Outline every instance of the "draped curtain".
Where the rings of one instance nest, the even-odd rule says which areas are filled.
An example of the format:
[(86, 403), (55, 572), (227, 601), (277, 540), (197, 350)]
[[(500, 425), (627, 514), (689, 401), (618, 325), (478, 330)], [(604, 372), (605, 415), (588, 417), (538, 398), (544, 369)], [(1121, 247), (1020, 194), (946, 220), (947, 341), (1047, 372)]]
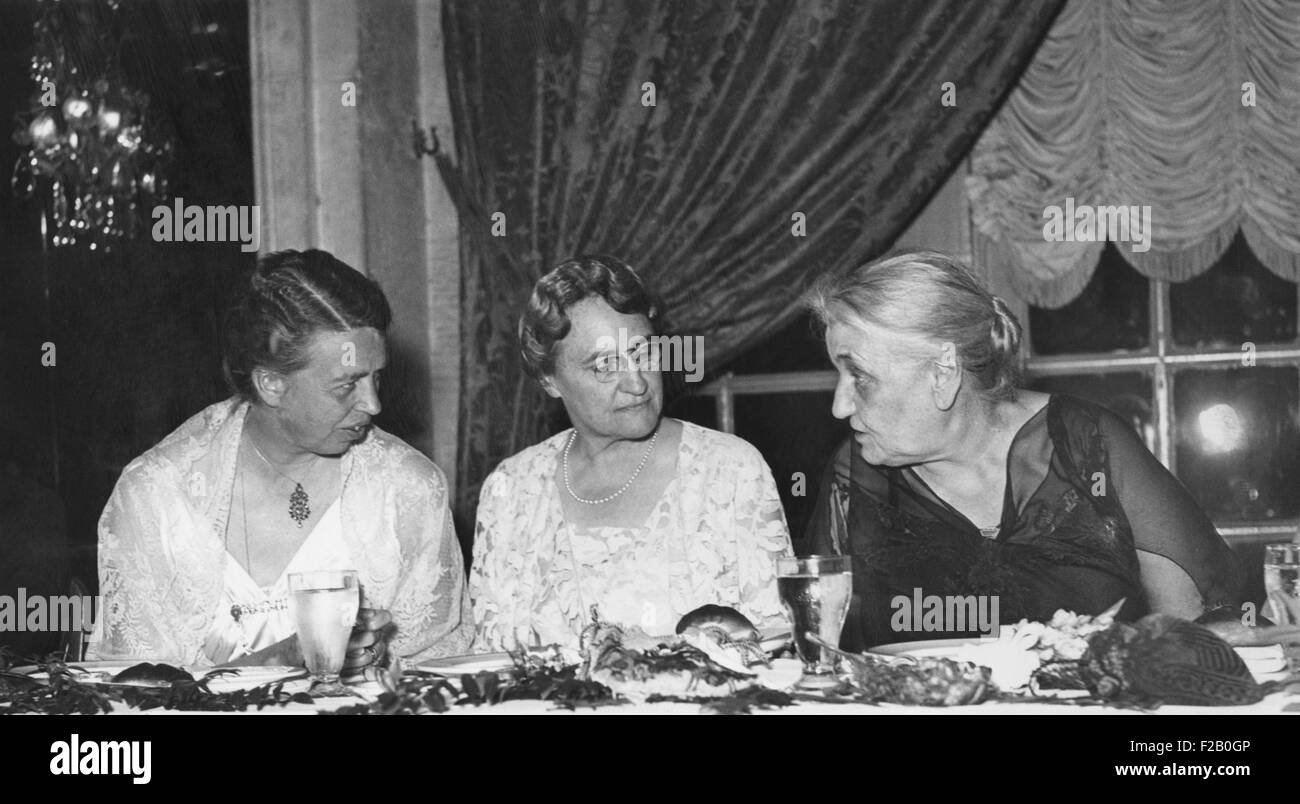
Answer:
[(1069, 0), (1013, 93), (976, 144), (967, 187), (975, 223), (976, 252), (991, 264), (1008, 263), (1011, 282), (1025, 301), (1056, 308), (1075, 298), (1088, 283), (1104, 243), (1046, 241), (1046, 209), (1073, 197), (1076, 206), (1149, 205), (1153, 233), (1148, 252), (1120, 244), (1118, 251), (1143, 275), (1177, 282), (1206, 271), (1226, 251), (1238, 229), (1264, 265), (1284, 279), (1300, 281), (1300, 2), (1285, 0)]
[(561, 259), (584, 253), (611, 253), (631, 263), (664, 299), (673, 332), (704, 337), (705, 369), (711, 372), (797, 315), (799, 290), (812, 275), (848, 266), (887, 247), (967, 152), (1043, 37), (1061, 3), (994, 0), (763, 2), (653, 2), (452, 0), (443, 4), (448, 81), (456, 131), (455, 159), (440, 153), (439, 166), (460, 214), (462, 229), (462, 386), (457, 513), (471, 523), (480, 483), (498, 461), (548, 435), (545, 398), (521, 370), (516, 338), (517, 320), (536, 280)]

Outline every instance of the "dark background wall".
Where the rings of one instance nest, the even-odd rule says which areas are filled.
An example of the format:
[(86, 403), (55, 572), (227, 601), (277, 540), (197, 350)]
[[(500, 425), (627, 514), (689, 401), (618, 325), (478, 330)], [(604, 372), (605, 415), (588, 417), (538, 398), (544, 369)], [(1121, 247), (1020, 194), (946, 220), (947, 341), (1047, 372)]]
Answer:
[[(218, 346), (219, 316), (234, 275), (252, 266), (254, 255), (241, 252), (237, 243), (155, 243), (147, 239), (126, 243), (109, 255), (75, 247), (43, 250), (39, 223), (49, 192), (24, 202), (9, 192), (11, 170), (22, 149), (10, 139), (15, 114), (27, 108), (35, 87), (28, 75), (36, 2), (0, 2), (0, 125), (7, 127), (0, 139), (0, 422), (0, 595), (24, 585), (30, 592), (62, 593), (73, 573), (95, 590), (95, 523), (123, 466), (204, 406), (225, 397)], [(118, 16), (125, 26), (121, 57), (128, 83), (147, 92), (175, 127), (177, 149), (171, 187), (188, 204), (253, 204), (253, 178), (248, 70), (247, 5), (243, 1), (125, 3)], [(42, 343), (55, 344), (57, 365), (41, 365)]]

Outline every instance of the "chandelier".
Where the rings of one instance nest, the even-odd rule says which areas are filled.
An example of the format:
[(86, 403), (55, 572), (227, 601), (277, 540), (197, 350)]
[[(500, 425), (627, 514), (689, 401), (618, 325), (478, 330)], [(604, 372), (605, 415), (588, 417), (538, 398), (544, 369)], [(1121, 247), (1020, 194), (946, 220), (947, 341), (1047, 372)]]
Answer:
[(34, 28), (36, 44), (29, 72), (37, 87), (27, 110), (18, 114), (14, 141), (26, 148), (14, 168), (11, 187), (20, 199), (33, 198), (39, 186), (49, 188), (51, 203), (52, 241), (55, 246), (85, 245), (91, 250), (110, 250), (116, 241), (136, 237), (153, 207), (168, 197), (167, 174), (175, 150), (167, 121), (151, 108), (148, 94), (125, 85), (118, 53), (123, 38), (115, 36), (118, 2), (109, 0), (104, 5), (43, 0)]

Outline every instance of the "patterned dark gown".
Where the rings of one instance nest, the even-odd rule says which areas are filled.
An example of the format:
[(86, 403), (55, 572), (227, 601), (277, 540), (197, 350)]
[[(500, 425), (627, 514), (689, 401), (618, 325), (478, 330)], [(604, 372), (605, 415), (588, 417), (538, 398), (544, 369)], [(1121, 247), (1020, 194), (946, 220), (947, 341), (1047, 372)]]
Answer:
[(912, 599), (917, 588), (926, 596), (998, 595), (1000, 623), (1050, 619), (1057, 609), (1097, 615), (1124, 597), (1119, 620), (1135, 620), (1149, 612), (1136, 558), (1139, 550), (1162, 556), (1182, 567), (1196, 583), (1207, 606), (1240, 603), (1244, 580), (1239, 562), (1185, 488), (1149, 452), (1128, 424), (1106, 409), (1070, 396), (1055, 395), (1016, 434), (1008, 457), (1007, 482), (1000, 527), (991, 538), (936, 495), (912, 469), (875, 466), (864, 462), (851, 438), (837, 450), (823, 475), (819, 503), (798, 552), (852, 555), (854, 568), (854, 597), (841, 640), (842, 648), (857, 651), (883, 643), (976, 635), (972, 625), (966, 632), (895, 631), (891, 626), (892, 602), (899, 595)]

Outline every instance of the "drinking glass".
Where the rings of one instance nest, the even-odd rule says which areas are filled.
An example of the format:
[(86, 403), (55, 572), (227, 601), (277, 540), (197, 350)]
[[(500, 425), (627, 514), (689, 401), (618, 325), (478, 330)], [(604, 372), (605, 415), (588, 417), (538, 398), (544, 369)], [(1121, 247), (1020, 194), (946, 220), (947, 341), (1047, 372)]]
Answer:
[(779, 596), (791, 621), (796, 650), (803, 664), (803, 675), (796, 685), (798, 689), (819, 690), (836, 686), (839, 682), (837, 676), (838, 662), (837, 657), (810, 641), (806, 635), (811, 632), (830, 645), (838, 645), (852, 596), (852, 575), (851, 556), (780, 557), (777, 561), (777, 579)]
[(316, 684), (337, 686), (349, 639), (357, 617), (359, 605), (359, 586), (357, 573), (352, 569), (293, 573), (289, 574), (290, 609), (297, 631), (299, 644), (306, 666)]
[(1265, 615), (1278, 625), (1300, 625), (1300, 543), (1277, 543), (1265, 545), (1264, 572), (1264, 583), (1267, 596)]

